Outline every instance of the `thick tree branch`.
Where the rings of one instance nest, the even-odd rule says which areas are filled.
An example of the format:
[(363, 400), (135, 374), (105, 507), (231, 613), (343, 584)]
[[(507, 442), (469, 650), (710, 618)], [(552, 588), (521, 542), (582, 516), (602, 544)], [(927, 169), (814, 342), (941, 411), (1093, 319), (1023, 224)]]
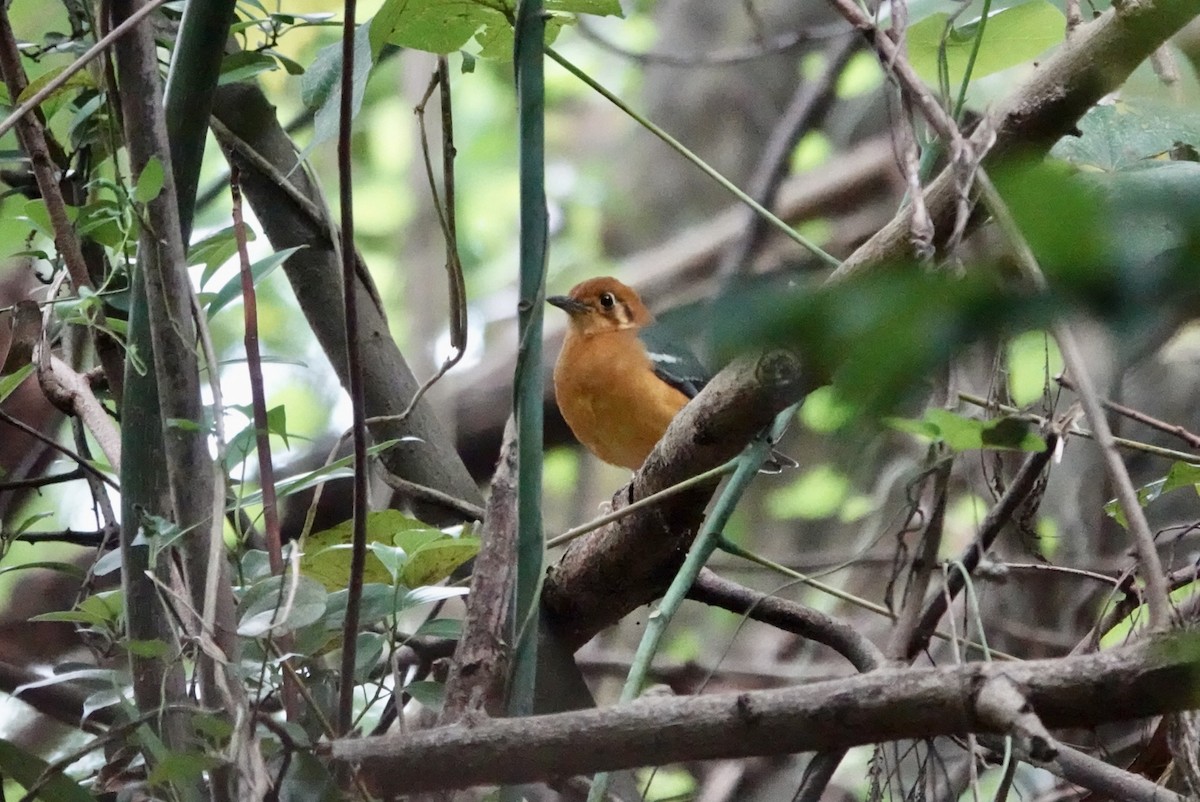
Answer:
[(452, 727), (399, 735), (333, 742), (329, 751), (335, 761), (359, 766), (381, 784), (378, 790), (386, 796), (427, 790), (520, 782), (675, 761), (792, 754), (910, 738), (992, 731), (978, 705), (980, 694), (993, 682), (1010, 683), (1021, 691), (1046, 728), (1087, 727), (1200, 706), (1200, 691), (1194, 681), (1199, 663), (1196, 640), (1157, 638), (1100, 654), (1020, 663), (974, 663), (948, 668), (888, 670), (788, 689), (722, 694), (688, 698), (647, 699), (613, 708), (489, 722), (472, 728)]
[[(575, 648), (637, 607), (659, 597), (674, 577), (701, 523), (705, 506), (716, 482), (674, 496), (576, 540), (549, 573), (542, 596), (553, 627)], [(621, 491), (613, 502), (617, 509), (717, 466), (737, 455), (751, 439), (768, 427), (779, 412), (803, 396), (806, 387), (801, 378), (799, 360), (788, 352), (774, 351), (758, 357), (738, 360), (725, 369), (675, 418), (666, 434), (634, 477), (628, 493)]]

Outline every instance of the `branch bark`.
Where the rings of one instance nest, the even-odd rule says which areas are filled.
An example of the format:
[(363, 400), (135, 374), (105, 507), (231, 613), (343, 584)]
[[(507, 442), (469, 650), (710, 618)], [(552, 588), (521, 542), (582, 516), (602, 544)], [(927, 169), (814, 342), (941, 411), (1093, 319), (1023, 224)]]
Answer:
[(328, 749), (334, 761), (359, 766), (382, 784), (378, 789), (384, 796), (485, 784), (511, 784), (584, 773), (679, 761), (777, 755), (841, 748), (893, 740), (993, 731), (978, 706), (979, 695), (994, 681), (1010, 683), (1019, 688), (1046, 727), (1088, 727), (1200, 706), (1200, 690), (1193, 681), (1199, 664), (1196, 638), (1160, 638), (1094, 655), (1011, 664), (977, 663), (948, 668), (882, 670), (850, 678), (779, 690), (721, 694), (687, 698), (645, 699), (616, 708), (494, 721), (471, 728), (451, 727), (413, 733), (334, 742)]

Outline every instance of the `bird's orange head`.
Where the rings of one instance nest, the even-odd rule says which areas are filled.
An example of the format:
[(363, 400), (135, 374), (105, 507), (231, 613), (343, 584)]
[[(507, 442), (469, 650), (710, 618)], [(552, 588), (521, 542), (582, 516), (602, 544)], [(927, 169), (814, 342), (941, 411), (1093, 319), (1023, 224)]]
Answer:
[(547, 298), (547, 302), (568, 312), (572, 329), (580, 334), (587, 335), (620, 330), (635, 330), (648, 326), (654, 322), (654, 317), (645, 306), (636, 291), (612, 277), (599, 277), (584, 281), (573, 288), (567, 296), (552, 296)]

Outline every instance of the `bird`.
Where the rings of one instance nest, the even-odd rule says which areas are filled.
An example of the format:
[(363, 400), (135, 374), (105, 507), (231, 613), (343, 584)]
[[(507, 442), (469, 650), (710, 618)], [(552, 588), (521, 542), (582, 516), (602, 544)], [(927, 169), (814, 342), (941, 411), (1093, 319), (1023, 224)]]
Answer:
[[(558, 407), (572, 432), (585, 447), (604, 462), (636, 471), (641, 467), (678, 412), (704, 387), (711, 375), (693, 353), (673, 342), (656, 321), (635, 290), (610, 275), (586, 280), (572, 288), (568, 295), (547, 297), (548, 303), (565, 311), (569, 317), (567, 335), (555, 366), (553, 379)], [(774, 451), (765, 471), (797, 463)]]

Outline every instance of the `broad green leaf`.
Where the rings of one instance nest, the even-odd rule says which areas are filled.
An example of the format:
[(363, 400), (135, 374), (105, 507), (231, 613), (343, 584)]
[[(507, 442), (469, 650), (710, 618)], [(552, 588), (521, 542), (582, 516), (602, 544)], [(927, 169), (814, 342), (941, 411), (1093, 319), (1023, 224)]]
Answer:
[[(301, 98), (307, 107), (315, 110), (313, 126), (314, 132), (306, 153), (319, 144), (336, 137), (339, 128), (342, 66), (342, 43), (338, 41), (319, 50), (311, 65), (301, 78)], [(351, 119), (355, 118), (361, 108), (366, 84), (369, 78), (374, 61), (370, 44), (370, 23), (357, 26), (354, 41), (354, 73), (352, 77)]]
[[(332, 528), (311, 534), (302, 543), (303, 553), (300, 563), (302, 572), (323, 582), (330, 590), (346, 587), (349, 581), (353, 521), (345, 521)], [(448, 537), (437, 530), (430, 530), (427, 525), (396, 510), (369, 511), (366, 522), (367, 544), (379, 544), (385, 547), (395, 547), (397, 538), (402, 535), (408, 538), (416, 537), (420, 545), (439, 537)], [(367, 555), (363, 581), (388, 585), (392, 583), (391, 571), (371, 549)], [(415, 536), (409, 534), (412, 529), (420, 532)]]
[[(331, 591), (348, 586), (352, 557), (352, 549), (348, 532), (340, 526), (333, 529), (309, 534), (302, 543), (303, 552), (300, 562), (301, 572), (318, 581)], [(363, 582), (388, 585), (391, 580), (390, 572), (372, 551), (368, 549), (363, 572)], [(368, 544), (391, 536), (374, 534), (368, 531)]]
[[(47, 762), (8, 740), (0, 739), (0, 772), (4, 777), (13, 779), (25, 788), (32, 787), (49, 768)], [(56, 772), (44, 781), (37, 798), (49, 802), (93, 802), (94, 797), (66, 775)]]
[[(369, 24), (371, 52), (376, 58), (386, 44), (445, 54), (461, 49), (474, 38), (480, 49), (479, 55), (486, 58), (511, 59), (513, 43), (512, 19), (515, 12), (515, 2), (504, 0), (493, 5), (471, 0), (386, 0)], [(549, 0), (545, 3), (546, 21), (546, 43), (553, 42), (562, 26), (572, 21), (572, 15), (583, 13), (597, 15), (623, 16), (618, 0)]]
[(295, 578), (288, 576), (271, 576), (255, 582), (240, 601), (238, 612), (238, 634), (244, 637), (259, 637), (269, 632), (279, 635), (313, 623), (320, 619), (326, 613), (328, 593), (319, 582), (303, 575)]
[(163, 189), (165, 179), (163, 165), (158, 157), (154, 156), (149, 159), (138, 177), (133, 193), (134, 202), (144, 204), (156, 199)]
[(399, 606), (403, 609), (466, 595), (468, 591), (467, 587), (444, 586), (426, 586), (410, 590), (404, 596)]
[[(1064, 40), (1065, 18), (1060, 10), (1045, 0), (1031, 0), (1019, 5), (997, 11), (988, 18), (971, 76), (973, 80), (1033, 59)], [(979, 27), (978, 18), (961, 27), (952, 27), (947, 31), (948, 14), (939, 12), (908, 26), (905, 38), (910, 63), (923, 80), (934, 86), (938, 85), (938, 65), (943, 39), (950, 83), (953, 88), (961, 84)]]
[(97, 691), (88, 696), (83, 705), (82, 718), (86, 719), (95, 711), (125, 702), (125, 694), (118, 688), (105, 688)]
[(408, 562), (401, 571), (401, 579), (405, 585), (411, 588), (426, 586), (445, 579), (458, 567), (478, 553), (480, 542), (476, 537), (464, 537), (454, 538), (446, 536), (439, 540), (426, 544), (410, 554)]
[(274, 70), (278, 68), (276, 60), (263, 53), (251, 50), (241, 50), (228, 54), (222, 60), (219, 85), (225, 85), (245, 81), (261, 73)]
[[(376, 583), (364, 583), (360, 599), (359, 620), (360, 626), (365, 626), (389, 619), (401, 608), (403, 596), (397, 593), (397, 589), (388, 584)], [(343, 628), (348, 597), (348, 590), (344, 588), (330, 593), (327, 611), (322, 623), (326, 629), (337, 631)]]
[(442, 683), (428, 680), (418, 680), (410, 683), (403, 688), (412, 698), (431, 710), (437, 711), (441, 709), (444, 699), (444, 687)]
[(1033, 423), (1014, 417), (1002, 417), (989, 422), (984, 428), (982, 434), (984, 448), (1002, 450), (1014, 450), (1030, 452), (1040, 452), (1045, 450), (1047, 446), (1046, 441), (1036, 432)]
[(356, 681), (363, 682), (378, 663), (382, 656), (386, 642), (381, 634), (373, 632), (359, 632), (356, 639), (355, 650), (355, 661), (354, 674)]
[[(64, 93), (76, 89), (97, 89), (95, 77), (88, 70), (84, 69), (75, 72), (60, 86), (48, 95), (42, 102), (44, 104)], [(18, 97), (18, 103), (23, 103), (59, 76), (66, 69), (66, 65), (54, 68), (32, 79)]]
[(1200, 149), (1200, 114), (1172, 107), (1162, 109), (1143, 106), (1123, 101), (1092, 107), (1078, 123), (1079, 135), (1061, 138), (1051, 151), (1052, 155), (1086, 170), (1117, 171), (1144, 165), (1149, 160), (1170, 160), (1172, 152), (1180, 142)]
[(1200, 465), (1177, 461), (1172, 464), (1167, 475), (1161, 492), (1166, 493), (1179, 488), (1192, 487), (1200, 492)]
[(987, 422), (960, 415), (938, 407), (926, 410), (925, 419), (938, 428), (940, 439), (953, 450), (960, 451), (979, 449), (983, 447), (983, 430)]
[[(200, 286), (204, 287), (217, 270), (237, 254), (237, 244), (235, 227), (228, 226), (192, 244), (188, 251), (188, 266), (204, 265), (200, 280)], [(254, 241), (256, 236), (252, 228), (247, 226), (243, 228), (248, 243)]]
[[(241, 270), (229, 279), (211, 298), (208, 304), (207, 315), (210, 320), (224, 307), (241, 295), (242, 290)], [(256, 286), (289, 258), (292, 254), (306, 246), (295, 246), (269, 255), (253, 263), (250, 267), (254, 285)]]

